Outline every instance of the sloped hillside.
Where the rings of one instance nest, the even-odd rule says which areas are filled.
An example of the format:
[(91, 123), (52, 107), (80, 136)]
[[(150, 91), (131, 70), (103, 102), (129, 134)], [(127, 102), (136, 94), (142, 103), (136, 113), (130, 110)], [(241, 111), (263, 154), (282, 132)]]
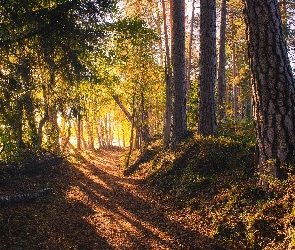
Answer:
[[(295, 210), (294, 206), (295, 188), (295, 179), (292, 174), (284, 181), (271, 180), (272, 192), (267, 194), (257, 186), (258, 175), (254, 167), (255, 139), (251, 124), (242, 124), (242, 126), (229, 126), (222, 129), (216, 137), (204, 138), (196, 137), (188, 140), (174, 150), (161, 150), (160, 141), (153, 142), (148, 149), (151, 153), (145, 162), (139, 165), (134, 175), (144, 175), (148, 184), (156, 188), (158, 192), (174, 199), (179, 208), (178, 212), (173, 215), (180, 222), (189, 222), (190, 227), (196, 230), (213, 241), (222, 249), (293, 249), (295, 245)], [(290, 174), (293, 169), (289, 169)]]

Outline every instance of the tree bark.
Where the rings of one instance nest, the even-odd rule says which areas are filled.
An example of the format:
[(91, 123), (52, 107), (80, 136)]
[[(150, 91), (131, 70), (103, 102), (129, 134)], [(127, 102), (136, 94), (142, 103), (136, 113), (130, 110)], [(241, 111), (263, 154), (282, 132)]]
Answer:
[(200, 3), (200, 67), (199, 90), (199, 113), (198, 130), (201, 135), (206, 136), (214, 134), (216, 130), (216, 125), (215, 104), (214, 93), (216, 78), (216, 10), (216, 0), (201, 0)]
[(140, 121), (141, 127), (141, 137), (143, 144), (143, 151), (147, 147), (150, 141), (150, 136), (149, 121), (149, 117), (147, 107), (147, 102), (144, 96), (144, 92), (145, 91), (141, 90), (141, 102), (140, 106), (141, 110), (141, 123)]
[(40, 147), (41, 147), (43, 139), (43, 130), (44, 126), (47, 121), (49, 116), (48, 107), (47, 103), (46, 102), (44, 109), (44, 115), (40, 121), (38, 127), (37, 138), (38, 138), (37, 142), (37, 146)]
[(220, 121), (225, 121), (226, 115), (225, 105), (226, 87), (226, 82), (225, 78), (226, 68), (225, 70), (226, 62), (226, 58), (225, 45), (226, 41), (225, 37), (226, 31), (226, 17), (227, 13), (226, 4), (226, 0), (222, 0), (221, 14), (220, 33), (219, 55), (218, 72), (217, 84), (218, 92), (217, 94), (218, 98), (217, 105), (218, 103), (218, 110), (217, 108), (219, 122)]
[[(280, 166), (287, 164), (295, 164), (295, 150), (295, 83), (287, 52), (287, 48), (282, 27), (282, 23), (277, 0), (267, 0), (263, 1), (251, 0), (245, 0), (245, 6), (247, 22), (247, 28), (249, 40), (249, 53), (251, 68), (253, 76), (254, 103), (255, 111), (254, 117), (255, 119), (257, 143), (259, 156), (258, 166), (261, 174), (277, 178), (281, 178), (285, 177), (285, 171)], [(260, 184), (267, 190), (269, 184), (266, 178), (262, 177), (260, 180)]]
[[(188, 113), (190, 110), (190, 108), (188, 104), (190, 102), (190, 98), (191, 80), (191, 74), (192, 48), (193, 36), (194, 26), (195, 4), (195, 0), (193, 0), (192, 5), (192, 12), (190, 28), (189, 40), (188, 51), (187, 65), (186, 80), (186, 88), (187, 108), (186, 108)], [(189, 116), (187, 116), (187, 121), (188, 125), (190, 123), (189, 118)]]
[(173, 0), (172, 3), (173, 22), (172, 33), (172, 55), (173, 77), (174, 96), (173, 121), (173, 142), (176, 144), (182, 141), (187, 135), (186, 112), (186, 94), (185, 71), (185, 12), (185, 0)]
[(87, 149), (92, 150), (94, 150), (94, 142), (93, 129), (93, 125), (91, 121), (86, 121), (86, 125), (88, 137)]
[(166, 1), (162, 0), (163, 18), (164, 31), (165, 39), (165, 56), (166, 58), (165, 63), (166, 61), (165, 70), (166, 92), (165, 113), (164, 132), (164, 136), (163, 143), (165, 148), (169, 147), (170, 142), (172, 117), (172, 77), (171, 64), (170, 51), (167, 24), (167, 20), (165, 2)]
[(236, 59), (236, 54), (235, 43), (233, 40), (232, 45), (232, 78), (234, 83), (233, 88), (233, 108), (234, 118), (234, 122), (237, 123), (238, 119), (238, 87), (235, 82), (236, 76), (237, 78)]

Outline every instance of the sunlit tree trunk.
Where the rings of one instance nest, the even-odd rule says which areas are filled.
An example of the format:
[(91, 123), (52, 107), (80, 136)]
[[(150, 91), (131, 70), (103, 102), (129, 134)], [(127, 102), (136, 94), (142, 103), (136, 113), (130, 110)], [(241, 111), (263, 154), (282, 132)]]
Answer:
[[(249, 39), (249, 53), (253, 80), (256, 134), (259, 157), (258, 165), (260, 173), (268, 175), (277, 178), (281, 178), (285, 176), (285, 172), (279, 167), (287, 163), (295, 164), (295, 90), (294, 88), (295, 84), (288, 56), (286, 43), (284, 37), (281, 18), (277, 0), (267, 0), (263, 1), (251, 0), (245, 0), (246, 13)], [(260, 183), (265, 189), (268, 189), (268, 180), (262, 176)]]
[(141, 109), (141, 137), (143, 144), (143, 149), (145, 150), (148, 145), (149, 141), (150, 141), (149, 124), (149, 119), (148, 112), (146, 106), (146, 101), (144, 97), (144, 92), (145, 91), (141, 90), (141, 105), (140, 103)]
[[(47, 144), (48, 142), (52, 150), (56, 151), (60, 151), (59, 138), (59, 130), (58, 123), (57, 118), (58, 120), (57, 110), (56, 106), (54, 104), (50, 104), (48, 108), (48, 112), (47, 129)], [(50, 75), (50, 77), (48, 89), (48, 94), (52, 93), (54, 88), (55, 82), (55, 71), (53, 70), (51, 70)]]
[(93, 130), (93, 126), (91, 121), (87, 121), (86, 124), (87, 132), (88, 136), (88, 140), (87, 147), (89, 150), (94, 150), (94, 141)]
[(80, 115), (78, 115), (76, 126), (77, 127), (76, 132), (77, 148), (79, 150), (83, 149), (82, 148), (82, 139), (81, 141), (83, 131), (82, 128), (82, 121), (80, 117)]
[(235, 42), (232, 42), (232, 70), (233, 88), (233, 106), (234, 120), (235, 124), (238, 120), (238, 87), (236, 84), (235, 80), (237, 76), (237, 72), (236, 57), (236, 53)]
[(127, 147), (126, 146), (125, 136), (125, 132), (123, 128), (122, 129), (122, 138), (123, 148)]
[(172, 33), (172, 57), (173, 79), (174, 96), (173, 111), (173, 143), (177, 144), (183, 140), (187, 135), (186, 107), (186, 94), (185, 71), (185, 8), (185, 0), (173, 0), (172, 3), (173, 22)]
[(225, 70), (226, 62), (226, 56), (225, 45), (226, 41), (225, 37), (226, 31), (226, 17), (227, 13), (226, 4), (226, 0), (222, 0), (221, 13), (220, 33), (219, 50), (219, 58), (218, 69), (217, 86), (218, 90), (217, 95), (218, 99), (217, 101), (218, 109), (217, 107), (218, 117), (219, 121), (224, 121), (226, 117), (225, 103), (226, 89), (226, 82), (225, 78), (226, 68)]
[(48, 124), (50, 128), (49, 131), (48, 138), (50, 143), (49, 143), (52, 150), (57, 151), (61, 150), (60, 149), (59, 138), (59, 129), (57, 119), (58, 119), (56, 107), (53, 107), (53, 106), (49, 108)]
[[(62, 123), (61, 134), (62, 138), (61, 143), (61, 148), (63, 152), (66, 148), (67, 148), (70, 143), (71, 131), (71, 123), (69, 119), (68, 121), (64, 118), (62, 118)], [(68, 127), (66, 126), (66, 122), (68, 122)]]
[(165, 70), (166, 92), (165, 114), (164, 131), (164, 138), (163, 143), (166, 148), (169, 146), (170, 142), (171, 129), (172, 109), (172, 74), (171, 65), (170, 50), (168, 34), (167, 22), (166, 9), (165, 1), (163, 0), (162, 0), (163, 18), (164, 31), (165, 41), (165, 59), (166, 57), (165, 63), (166, 61)]
[[(187, 68), (186, 79), (186, 90), (187, 104), (190, 102), (190, 97), (191, 79), (191, 71), (192, 51), (193, 33), (194, 29), (195, 7), (195, 0), (193, 0), (192, 5), (192, 13), (190, 27), (189, 41), (188, 50)], [(189, 112), (189, 106), (187, 105), (187, 112)], [(190, 123), (189, 120), (187, 121), (188, 125)], [(189, 119), (189, 116), (187, 116), (187, 119)]]
[(139, 125), (136, 121), (133, 121), (133, 118), (129, 111), (127, 109), (121, 101), (117, 95), (114, 95), (112, 96), (115, 101), (123, 112), (130, 123), (134, 122), (134, 126), (136, 130), (140, 133), (141, 129)]
[(216, 78), (216, 10), (216, 0), (200, 0), (200, 68), (199, 91), (199, 111), (198, 130), (200, 134), (205, 136), (214, 134), (216, 129), (215, 104), (214, 93)]

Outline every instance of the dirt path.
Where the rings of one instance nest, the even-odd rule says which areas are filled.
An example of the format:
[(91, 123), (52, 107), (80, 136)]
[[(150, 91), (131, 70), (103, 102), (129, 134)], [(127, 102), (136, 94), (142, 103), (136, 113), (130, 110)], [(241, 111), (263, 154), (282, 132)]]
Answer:
[(116, 249), (121, 250), (126, 249), (130, 250), (159, 249), (199, 249), (199, 243), (206, 239), (196, 232), (181, 224), (173, 216), (175, 212), (172, 205), (161, 197), (157, 196), (153, 191), (144, 184), (142, 179), (133, 177), (123, 177), (122, 170), (119, 166), (119, 159), (122, 152), (114, 150), (88, 154), (78, 157), (75, 164), (69, 164), (56, 169), (49, 176), (41, 179), (56, 189), (53, 195), (39, 199), (32, 204), (16, 204), (0, 208), (0, 249), (65, 249), (98, 250)]
[(68, 197), (74, 201), (80, 201), (92, 210), (92, 214), (85, 219), (108, 244), (110, 249), (196, 249), (197, 241), (201, 239), (198, 234), (173, 221), (170, 215), (173, 214), (172, 207), (165, 202), (161, 201), (161, 197), (156, 196), (149, 188), (145, 186), (140, 178), (124, 177), (118, 164), (121, 151), (115, 151), (111, 152), (106, 152), (100, 157), (92, 157), (84, 158), (77, 168), (84, 175), (81, 179), (80, 185), (74, 186), (68, 191)]

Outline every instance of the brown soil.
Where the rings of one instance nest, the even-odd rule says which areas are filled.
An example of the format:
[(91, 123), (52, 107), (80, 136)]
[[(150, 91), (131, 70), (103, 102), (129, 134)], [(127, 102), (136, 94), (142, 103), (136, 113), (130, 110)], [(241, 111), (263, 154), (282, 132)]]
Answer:
[[(27, 174), (9, 175), (0, 178), (0, 195), (20, 192), (37, 190), (45, 186), (51, 187), (54, 191), (50, 195), (39, 198), (32, 202), (0, 205), (0, 250), (11, 249), (17, 250), (24, 249), (50, 249), (54, 250), (63, 249), (72, 249), (91, 250), (100, 249), (104, 250), (111, 249), (141, 249), (220, 249), (213, 246), (209, 247), (207, 238), (199, 233), (189, 225), (190, 218), (186, 221), (185, 216), (174, 205), (171, 199), (158, 194), (145, 184), (144, 177), (125, 177), (119, 163), (119, 159), (123, 152), (115, 149), (110, 151), (89, 152), (78, 155), (69, 160), (73, 163), (65, 162), (56, 166), (46, 166), (43, 170), (35, 173), (31, 171)], [(205, 244), (206, 248), (202, 248)]]

